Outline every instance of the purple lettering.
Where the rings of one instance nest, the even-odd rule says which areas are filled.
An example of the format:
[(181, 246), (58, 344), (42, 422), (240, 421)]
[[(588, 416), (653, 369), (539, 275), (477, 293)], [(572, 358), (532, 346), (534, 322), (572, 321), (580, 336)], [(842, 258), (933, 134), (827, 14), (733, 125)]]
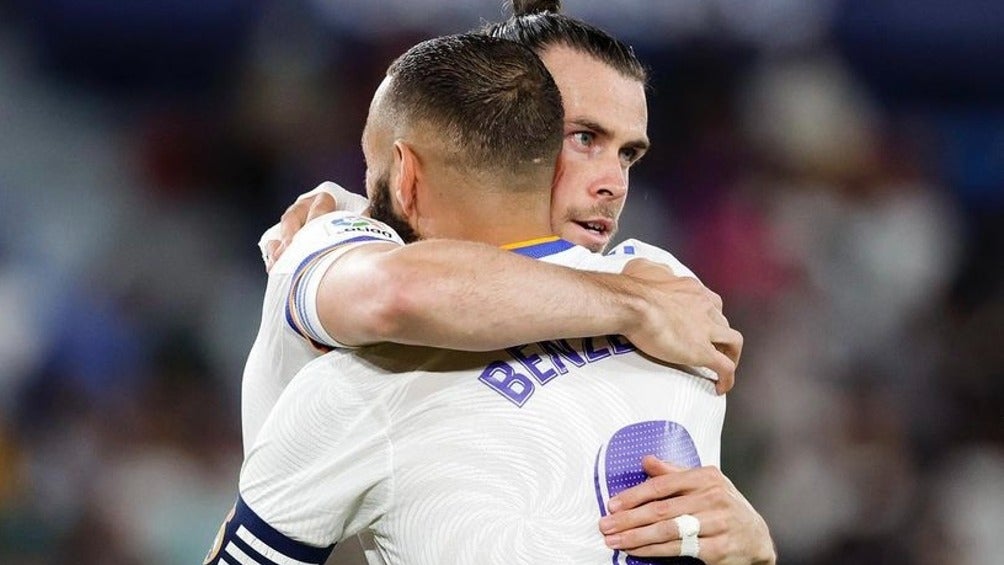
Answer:
[(601, 348), (597, 350), (594, 350), (592, 340), (594, 338), (583, 338), (582, 343), (583, 352), (584, 352), (587, 360), (591, 363), (610, 356), (611, 354), (607, 348)]
[(543, 351), (549, 356), (552, 363), (556, 368), (560, 374), (566, 374), (568, 370), (561, 357), (578, 367), (584, 366), (586, 362), (565, 339), (556, 341), (543, 341), (539, 343)]
[(636, 347), (622, 336), (616, 335), (608, 335), (606, 338), (607, 342), (611, 345), (614, 355), (621, 355), (635, 351), (636, 351)]
[(495, 361), (486, 367), (478, 379), (520, 408), (534, 392), (534, 385), (528, 377), (518, 373), (509, 365), (502, 361)]
[(526, 355), (522, 350), (529, 345), (525, 345), (506, 349), (509, 353), (527, 369), (536, 380), (542, 384), (546, 384), (550, 380), (559, 375), (553, 369), (547, 369), (544, 373), (536, 367), (542, 360), (540, 356), (535, 354)]

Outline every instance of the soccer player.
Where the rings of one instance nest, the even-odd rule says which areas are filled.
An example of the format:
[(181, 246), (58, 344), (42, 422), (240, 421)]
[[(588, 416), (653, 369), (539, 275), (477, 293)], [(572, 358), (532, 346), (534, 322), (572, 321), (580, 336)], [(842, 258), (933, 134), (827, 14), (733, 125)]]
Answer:
[[(248, 456), (242, 478), (242, 500), (223, 540), (226, 555), (257, 558), (278, 551), (302, 561), (317, 562), (323, 555), (287, 538), (323, 545), (372, 522), (385, 557), (420, 562), (467, 562), (466, 555), (489, 554), (504, 563), (512, 560), (496, 551), (517, 550), (517, 561), (536, 556), (546, 562), (609, 557), (588, 514), (604, 511), (605, 499), (626, 485), (641, 453), (651, 449), (680, 464), (717, 463), (717, 437), (725, 404), (709, 382), (640, 358), (628, 342), (612, 336), (601, 341), (554, 342), (486, 354), (461, 354), (386, 345), (357, 355), (334, 353), (308, 367), (287, 389)], [(526, 126), (545, 133), (549, 117), (560, 128), (560, 110), (532, 113), (532, 100), (517, 90), (537, 85), (523, 74), (497, 97), (475, 97), (481, 76), (470, 73), (533, 68), (533, 60), (512, 64), (497, 50), (506, 44), (470, 36), (425, 43), (398, 60), (375, 98), (365, 137), (370, 195), (391, 200), (382, 217), (433, 235), (478, 238), (491, 243), (549, 233), (547, 185), (562, 136), (521, 138)], [(667, 254), (636, 244), (620, 246), (615, 257), (603, 259), (555, 238), (519, 246), (519, 252), (579, 266), (619, 268), (635, 253), (661, 257), (681, 269)], [(440, 513), (475, 493), (485, 498), (467, 518)], [(350, 249), (342, 257), (394, 253), (396, 244), (373, 244)], [(540, 517), (538, 527), (516, 541), (513, 518)], [(362, 238), (388, 230), (375, 222), (356, 225)], [(450, 534), (468, 532), (478, 512), (502, 521), (477, 522), (474, 538)], [(523, 505), (543, 501), (546, 493), (557, 497), (557, 505), (529, 511)], [(458, 69), (456, 83), (428, 78), (446, 69)], [(433, 514), (448, 527), (420, 532)], [(482, 533), (498, 533), (504, 537), (487, 544)], [(475, 43), (481, 49), (464, 51), (464, 41)], [(529, 460), (544, 454), (540, 470)], [(463, 210), (470, 225), (454, 221)], [(477, 178), (473, 165), (491, 173)], [(653, 385), (670, 397), (651, 395)], [(621, 379), (599, 378), (613, 370)], [(506, 111), (520, 107), (519, 120)], [(499, 88), (479, 92), (499, 95)], [(515, 497), (502, 494), (515, 488)]]
[[(293, 264), (270, 272), (261, 328), (246, 365), (242, 390), (242, 422), (245, 447), (250, 446), (264, 418), (292, 375), (324, 347), (337, 343), (353, 345), (385, 341), (471, 351), (496, 349), (544, 339), (622, 333), (644, 352), (666, 361), (708, 368), (719, 375), (718, 392), (725, 392), (732, 385), (743, 339), (722, 315), (720, 298), (691, 277), (649, 280), (640, 286), (636, 278), (592, 275), (529, 262), (490, 246), (437, 240), (409, 247), (367, 266), (366, 278), (379, 277), (383, 284), (358, 284), (328, 267), (345, 251), (344, 240), (362, 243), (359, 226), (328, 224), (308, 268)], [(583, 31), (576, 45), (545, 50), (545, 60), (582, 59), (582, 53), (593, 53), (570, 78), (568, 102), (575, 115), (567, 125), (564, 150), (556, 180), (553, 225), (556, 233), (598, 252), (610, 241), (626, 194), (627, 171), (647, 147), (644, 71), (628, 48), (598, 30), (561, 17), (558, 34)], [(598, 79), (618, 88), (592, 95), (585, 81)], [(547, 28), (535, 49), (562, 39)], [(524, 32), (517, 27), (492, 31), (504, 37)], [(316, 303), (316, 319), (300, 319), (299, 310), (313, 312)], [(287, 304), (290, 295), (306, 303), (295, 309)], [(561, 305), (579, 301), (582, 309), (572, 312)], [(490, 328), (478, 329), (485, 318), (494, 321)], [(393, 225), (407, 238), (408, 226)], [(603, 119), (595, 116), (599, 107), (607, 114)], [(333, 308), (335, 298), (342, 300), (343, 307)]]
[[(614, 228), (627, 190), (627, 172), (645, 145), (644, 70), (627, 48), (602, 32), (556, 13), (557, 2), (517, 2), (515, 19), (489, 27), (490, 32), (524, 42), (540, 54), (562, 91), (566, 107), (565, 138), (560, 160), (561, 170), (554, 187), (552, 227), (568, 240), (594, 246), (608, 242), (584, 236), (589, 231), (576, 221), (583, 218), (582, 210), (600, 210), (597, 216), (611, 220)], [(691, 511), (728, 525), (724, 532), (706, 543), (710, 551), (714, 546), (733, 548), (722, 552), (724, 562), (753, 562), (773, 552), (765, 523), (721, 472), (712, 466), (682, 472), (652, 458), (645, 460), (645, 470), (655, 478), (614, 498), (619, 510), (603, 519), (601, 526), (612, 546), (624, 548), (638, 555), (678, 555), (679, 541), (672, 517)], [(330, 202), (317, 198), (301, 200), (289, 209), (282, 222), (285, 242), (308, 217), (330, 208)], [(701, 326), (707, 318), (704, 310), (693, 311), (688, 305), (702, 301), (700, 294), (676, 294), (679, 317), (668, 321), (666, 328), (674, 331), (674, 324)], [(479, 313), (464, 319), (493, 319), (493, 313), (482, 310), (490, 303), (471, 301), (456, 309), (447, 303), (437, 312)], [(462, 274), (465, 267), (483, 263), (478, 259), (457, 260), (445, 253), (430, 265)], [(408, 279), (414, 289), (422, 284), (424, 272), (417, 271)], [(539, 293), (540, 285), (531, 285), (520, 294), (529, 297)], [(689, 341), (692, 353), (709, 342), (697, 340)], [(612, 91), (594, 87), (609, 82), (620, 87)], [(373, 298), (360, 295), (354, 303), (361, 306)], [(338, 196), (340, 204), (354, 196), (342, 191)], [(467, 330), (474, 333), (484, 328), (475, 323)], [(437, 296), (448, 298), (450, 286)], [(571, 297), (585, 306), (592, 302)], [(477, 250), (490, 255), (493, 250), (486, 248)], [(504, 280), (504, 271), (492, 278)], [(557, 280), (547, 287), (557, 289)], [(686, 359), (670, 359), (687, 364)]]

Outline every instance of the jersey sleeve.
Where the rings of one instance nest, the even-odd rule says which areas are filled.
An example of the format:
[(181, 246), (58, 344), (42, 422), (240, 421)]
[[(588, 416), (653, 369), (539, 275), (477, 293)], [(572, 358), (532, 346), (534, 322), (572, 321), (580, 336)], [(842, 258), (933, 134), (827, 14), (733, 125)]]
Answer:
[(285, 310), (285, 318), (287, 325), (304, 339), (321, 348), (346, 347), (327, 333), (321, 323), (317, 308), (317, 292), (324, 274), (344, 253), (361, 245), (376, 243), (404, 245), (403, 241), (393, 229), (379, 221), (347, 212), (335, 212), (313, 219), (296, 235), (290, 245), (273, 267), (270, 276), (289, 277), (289, 288)]
[[(336, 183), (329, 181), (325, 181), (310, 191), (299, 196), (296, 201), (298, 202), (306, 198), (312, 197), (322, 192), (329, 194), (335, 199), (336, 210), (348, 212), (358, 215), (362, 214), (368, 206), (368, 201), (365, 197), (347, 190)], [(265, 231), (260, 238), (258, 244), (263, 260), (267, 265), (267, 244), (272, 241), (277, 241), (281, 240), (280, 229), (280, 224), (275, 224)]]
[(221, 528), (205, 561), (205, 565), (230, 564), (255, 565), (323, 565), (335, 546), (317, 547), (303, 543), (285, 535), (272, 527), (252, 510), (243, 499), (239, 499)]
[[(327, 357), (346, 355), (341, 352), (334, 352), (307, 365), (287, 387), (267, 418), (245, 458), (239, 481), (240, 497), (235, 514), (225, 529), (222, 548), (232, 542), (240, 549), (246, 549), (240, 526), (271, 549), (309, 564), (315, 561), (291, 555), (296, 548), (326, 548), (369, 527), (385, 513), (391, 501), (393, 452), (389, 437), (389, 416), (378, 392), (352, 385), (342, 367), (330, 366)], [(321, 553), (304, 550), (302, 555), (321, 557)]]
[(671, 253), (656, 246), (634, 239), (629, 239), (616, 246), (607, 253), (606, 257), (621, 263), (621, 268), (633, 259), (641, 258), (665, 265), (677, 276), (697, 278), (695, 274)]

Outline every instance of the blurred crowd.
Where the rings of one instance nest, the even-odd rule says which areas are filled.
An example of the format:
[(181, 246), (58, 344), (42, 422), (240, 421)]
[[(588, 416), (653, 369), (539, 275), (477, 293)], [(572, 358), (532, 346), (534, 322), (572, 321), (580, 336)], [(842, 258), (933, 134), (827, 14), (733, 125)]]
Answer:
[[(726, 422), (722, 467), (770, 523), (782, 563), (990, 564), (1004, 554), (1004, 285), (1004, 66), (1004, 7), (984, 0), (700, 0), (668, 2), (565, 0), (566, 10), (631, 42), (651, 69), (649, 132), (654, 149), (635, 170), (620, 234), (667, 246), (724, 297), (727, 316), (747, 339)], [(244, 359), (257, 330), (266, 275), (254, 243), (296, 195), (327, 179), (361, 192), (364, 167), (358, 142), (370, 97), (391, 59), (421, 38), (471, 28), (502, 15), (496, 0), (446, 3), (427, 0), (157, 0), (0, 0), (0, 562), (15, 564), (186, 564), (199, 562), (233, 500), (240, 461), (239, 388)]]

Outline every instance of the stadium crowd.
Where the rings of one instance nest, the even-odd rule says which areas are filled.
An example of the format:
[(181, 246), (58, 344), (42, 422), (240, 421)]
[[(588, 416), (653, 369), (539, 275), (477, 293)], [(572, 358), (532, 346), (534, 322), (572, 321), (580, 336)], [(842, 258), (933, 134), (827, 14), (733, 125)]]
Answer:
[[(1004, 553), (1004, 378), (1004, 286), (1000, 283), (1004, 258), (1004, 46), (994, 39), (1004, 24), (1004, 10), (979, 0), (895, 2), (891, 0), (623, 3), (633, 9), (605, 10), (603, 1), (565, 2), (567, 13), (605, 27), (631, 43), (651, 69), (649, 133), (654, 149), (635, 170), (620, 235), (655, 242), (673, 251), (725, 300), (725, 314), (747, 338), (725, 425), (723, 467), (770, 524), (782, 563), (983, 564)], [(501, 15), (495, 1), (459, 3), (297, 1), (175, 0), (147, 3), (0, 0), (0, 563), (177, 564), (199, 562), (231, 500), (241, 457), (239, 411), (241, 370), (259, 321), (265, 276), (255, 242), (294, 197), (326, 179), (360, 190), (364, 171), (359, 139), (370, 95), (389, 61), (417, 39), (466, 29)]]

